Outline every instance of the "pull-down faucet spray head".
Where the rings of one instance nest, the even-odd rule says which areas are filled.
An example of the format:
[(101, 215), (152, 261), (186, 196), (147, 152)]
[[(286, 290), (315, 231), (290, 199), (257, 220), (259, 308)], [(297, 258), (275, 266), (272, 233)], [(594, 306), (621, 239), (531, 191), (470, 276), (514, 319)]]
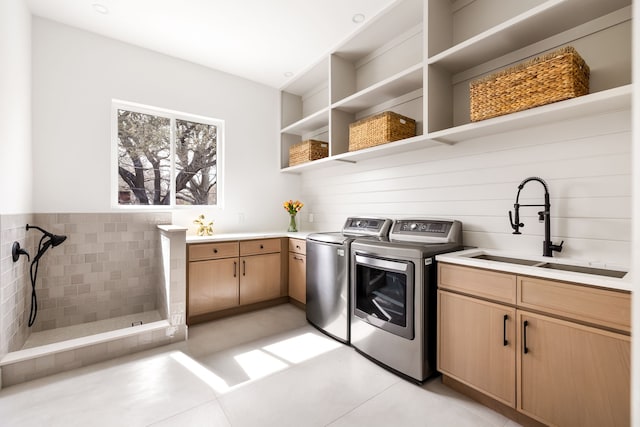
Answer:
[(515, 214), (515, 222), (511, 211), (509, 211), (509, 216), (512, 229), (514, 230), (512, 234), (518, 235), (522, 233), (519, 230), (519, 228), (524, 226), (524, 224), (520, 222), (519, 217), (519, 208), (520, 206), (518, 203), (514, 204)]
[[(543, 244), (543, 256), (552, 256), (554, 251), (561, 252), (564, 241), (559, 245), (555, 245), (551, 242), (550, 235), (550, 199), (547, 185), (545, 181), (538, 177), (528, 177), (519, 184), (514, 208), (515, 214), (509, 211), (509, 217), (512, 229), (514, 230), (513, 234), (521, 234), (519, 228), (525, 225), (519, 221), (519, 211), (520, 207), (543, 207), (544, 210), (538, 212), (538, 217), (540, 222), (544, 222), (545, 226), (545, 236)], [(544, 188), (544, 204), (531, 204), (523, 205), (519, 204), (519, 200), (520, 192), (529, 181), (538, 181)]]

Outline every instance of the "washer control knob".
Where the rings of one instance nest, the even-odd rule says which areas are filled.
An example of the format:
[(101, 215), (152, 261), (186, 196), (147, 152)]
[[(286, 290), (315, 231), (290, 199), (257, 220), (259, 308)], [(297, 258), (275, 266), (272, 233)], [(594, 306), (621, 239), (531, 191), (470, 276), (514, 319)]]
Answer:
[(410, 228), (412, 231), (417, 229), (418, 225), (416, 223), (412, 223), (410, 226)]

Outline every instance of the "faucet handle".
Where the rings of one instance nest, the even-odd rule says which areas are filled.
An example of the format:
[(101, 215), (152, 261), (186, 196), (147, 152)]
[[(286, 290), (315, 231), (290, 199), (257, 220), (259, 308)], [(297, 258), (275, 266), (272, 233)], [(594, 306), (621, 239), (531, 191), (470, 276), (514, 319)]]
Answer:
[(554, 251), (561, 252), (563, 248), (564, 240), (559, 244), (561, 245), (557, 245), (551, 244), (549, 246), (552, 251)]
[(512, 229), (514, 230), (513, 234), (522, 234), (519, 232), (519, 228), (524, 226), (524, 224), (519, 222), (518, 213), (516, 209), (516, 221), (514, 222), (513, 218), (512, 211), (509, 211), (509, 217)]

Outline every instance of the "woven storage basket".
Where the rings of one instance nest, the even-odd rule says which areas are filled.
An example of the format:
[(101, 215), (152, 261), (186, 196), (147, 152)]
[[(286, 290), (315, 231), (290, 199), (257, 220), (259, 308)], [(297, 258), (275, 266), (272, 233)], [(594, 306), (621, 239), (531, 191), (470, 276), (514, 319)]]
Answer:
[(387, 143), (415, 136), (416, 134), (416, 123), (413, 119), (388, 111), (361, 120), (350, 124), (349, 127), (349, 151), (354, 151)]
[(292, 145), (289, 149), (289, 166), (294, 166), (303, 163), (323, 158), (328, 156), (328, 143), (326, 142), (314, 140), (308, 140)]
[(569, 46), (539, 57), (529, 61), (474, 81), (470, 83), (470, 113), (471, 121), (478, 121), (543, 105), (584, 95), (589, 93), (589, 68), (573, 47)]

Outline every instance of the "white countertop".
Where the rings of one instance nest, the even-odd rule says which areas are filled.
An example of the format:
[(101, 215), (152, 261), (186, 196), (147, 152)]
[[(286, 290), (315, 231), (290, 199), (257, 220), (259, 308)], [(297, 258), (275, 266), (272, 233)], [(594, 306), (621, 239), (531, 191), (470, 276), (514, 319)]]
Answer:
[(236, 240), (250, 240), (268, 238), (282, 238), (286, 237), (291, 238), (304, 239), (313, 232), (288, 232), (275, 231), (271, 232), (253, 232), (231, 233), (214, 234), (213, 236), (206, 236), (186, 235), (186, 241), (188, 244), (197, 243), (201, 243)]
[(551, 270), (545, 268), (480, 259), (471, 257), (484, 254), (512, 258), (516, 258), (537, 261), (541, 263), (551, 263), (624, 271), (630, 271), (627, 267), (617, 265), (585, 262), (561, 258), (554, 258), (479, 248), (437, 255), (436, 260), (449, 263), (501, 271), (524, 275), (577, 283), (626, 291), (632, 291), (631, 273), (627, 273), (622, 279), (597, 275), (567, 271)]

